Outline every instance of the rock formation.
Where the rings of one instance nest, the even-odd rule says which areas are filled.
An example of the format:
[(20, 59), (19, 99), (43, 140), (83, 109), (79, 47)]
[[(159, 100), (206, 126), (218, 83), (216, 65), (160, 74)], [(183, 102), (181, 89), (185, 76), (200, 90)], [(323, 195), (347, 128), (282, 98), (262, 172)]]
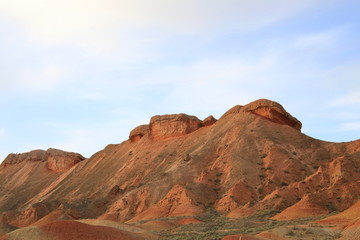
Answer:
[(209, 126), (213, 124), (214, 124), (217, 120), (211, 115), (209, 116), (203, 120), (203, 125), (205, 126)]
[(276, 123), (287, 125), (296, 129), (300, 131), (302, 126), (301, 122), (289, 114), (279, 103), (265, 99), (259, 99), (248, 104), (244, 106), (237, 105), (226, 112), (222, 117), (224, 117), (230, 114), (234, 114), (242, 112), (248, 112), (252, 113)]
[(265, 99), (261, 99), (250, 103), (244, 106), (241, 110), (245, 112), (249, 112), (263, 117), (272, 121), (276, 123), (288, 125), (298, 130), (301, 130), (302, 125), (300, 121), (299, 121), (288, 113), (285, 110), (279, 103)]
[(9, 154), (5, 159), (2, 164), (3, 167), (20, 163), (24, 161), (32, 161), (47, 162), (47, 166), (49, 170), (56, 171), (65, 171), (69, 169), (81, 161), (83, 161), (85, 158), (79, 154), (75, 153), (67, 152), (60, 150), (51, 148), (45, 151), (43, 150), (34, 150), (26, 153), (16, 154)]
[(130, 142), (135, 142), (141, 139), (144, 135), (148, 134), (150, 130), (149, 129), (149, 125), (141, 125), (137, 127), (130, 132), (129, 139), (132, 141)]
[[(41, 229), (58, 229), (75, 226), (95, 230), (89, 222), (80, 226), (77, 221), (98, 221), (99, 226), (109, 226), (126, 229), (125, 236), (141, 239), (143, 235), (128, 234), (133, 231), (161, 230), (176, 229), (182, 224), (193, 222), (204, 229), (208, 216), (226, 216), (234, 220), (273, 211), (266, 221), (281, 221), (305, 217), (312, 217), (345, 210), (352, 206), (357, 209), (360, 193), (360, 140), (342, 143), (323, 142), (300, 133), (301, 123), (293, 117), (279, 104), (269, 100), (261, 99), (243, 106), (238, 105), (229, 110), (218, 121), (211, 116), (201, 121), (197, 117), (181, 114), (153, 116), (148, 125), (141, 125), (130, 132), (128, 140), (118, 144), (110, 144), (86, 160), (81, 155), (53, 149), (45, 151), (37, 150), (22, 154), (10, 154), (0, 166), (0, 227), (10, 240), (27, 233), (42, 234)], [(287, 239), (284, 230), (264, 232), (261, 236)], [(257, 237), (238, 234), (231, 237), (242, 236), (257, 239)], [(356, 220), (352, 214), (346, 224)], [(349, 231), (347, 236), (355, 236), (357, 232)], [(104, 229), (99, 227), (99, 234), (105, 234)], [(256, 226), (258, 220), (251, 223)], [(224, 236), (225, 232), (218, 231)]]
[(172, 137), (177, 137), (185, 135), (190, 133), (202, 127), (203, 125), (202, 121), (197, 118), (197, 117), (184, 114), (173, 114), (169, 115), (158, 115), (151, 118), (150, 123), (150, 132), (152, 137), (159, 139), (164, 139)]

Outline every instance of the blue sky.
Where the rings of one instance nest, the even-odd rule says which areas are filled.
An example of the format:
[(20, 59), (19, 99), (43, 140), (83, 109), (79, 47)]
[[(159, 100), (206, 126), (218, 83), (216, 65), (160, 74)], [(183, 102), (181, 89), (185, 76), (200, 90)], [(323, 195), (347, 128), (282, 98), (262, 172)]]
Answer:
[(152, 115), (182, 112), (204, 118), (211, 114), (218, 118), (232, 106), (246, 103), (263, 97), (277, 101), (302, 122), (304, 133), (319, 139), (339, 142), (359, 139), (360, 131), (360, 1), (306, 0), (301, 1), (269, 0), (238, 1), (232, 0), (72, 0), (0, 0), (0, 160), (8, 154), (52, 147), (78, 152), (88, 157), (110, 143), (119, 143), (126, 140), (131, 129), (141, 124), (147, 123)]

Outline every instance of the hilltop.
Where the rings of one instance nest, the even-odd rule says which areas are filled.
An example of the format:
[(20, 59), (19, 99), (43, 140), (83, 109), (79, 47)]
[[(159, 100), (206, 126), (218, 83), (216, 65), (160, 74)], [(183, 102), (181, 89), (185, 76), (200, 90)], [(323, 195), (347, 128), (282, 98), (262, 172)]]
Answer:
[(0, 239), (46, 239), (96, 239), (177, 239), (214, 239), (222, 237), (226, 239), (271, 239), (306, 239), (316, 236), (320, 239), (359, 239), (359, 217), (351, 212), (359, 211), (360, 183), (360, 140), (341, 143), (327, 142), (312, 138), (301, 132), (302, 124), (278, 103), (263, 98), (243, 106), (239, 105), (232, 108), (217, 120), (212, 115), (203, 120), (183, 113), (153, 116), (148, 124), (139, 126), (130, 131), (129, 139), (119, 144), (111, 144), (87, 159), (80, 155), (55, 149), (37, 150), (20, 154), (10, 154), (0, 166), (0, 235)]

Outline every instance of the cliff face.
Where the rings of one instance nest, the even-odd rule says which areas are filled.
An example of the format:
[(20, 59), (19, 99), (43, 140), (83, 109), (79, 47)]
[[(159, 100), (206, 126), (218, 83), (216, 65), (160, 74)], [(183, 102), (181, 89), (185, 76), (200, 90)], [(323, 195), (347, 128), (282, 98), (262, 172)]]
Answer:
[(226, 112), (223, 116), (231, 114), (244, 112), (248, 112), (252, 113), (269, 120), (276, 123), (290, 126), (300, 131), (302, 126), (302, 123), (286, 111), (279, 103), (265, 99), (260, 99), (243, 106), (237, 105)]
[(180, 137), (188, 134), (201, 128), (205, 126), (209, 126), (213, 124), (217, 121), (212, 115), (201, 121), (197, 117), (184, 114), (171, 114), (169, 115), (158, 115), (151, 118), (149, 125), (141, 125), (135, 128), (131, 131), (129, 135), (129, 139), (133, 142), (140, 140), (143, 136), (148, 135), (155, 139), (165, 139), (175, 137)]
[(46, 162), (49, 170), (62, 172), (69, 169), (81, 161), (83, 161), (85, 158), (79, 154), (75, 153), (67, 152), (56, 149), (51, 148), (45, 151), (43, 150), (34, 150), (30, 152), (18, 154), (9, 154), (5, 159), (2, 164), (2, 168), (24, 162)]
[(171, 114), (173, 115), (168, 115), (156, 116), (152, 117), (150, 121), (150, 132), (152, 137), (162, 139), (173, 137), (179, 137), (190, 133), (202, 127), (202, 121), (197, 118), (197, 117), (184, 114)]
[(3, 222), (16, 227), (23, 227), (40, 220), (56, 211), (64, 218), (71, 219), (93, 218), (133, 223), (149, 219), (200, 215), (210, 208), (225, 214), (231, 218), (237, 218), (265, 210), (274, 210), (282, 212), (273, 219), (290, 219), (324, 214), (335, 210), (342, 211), (348, 208), (360, 198), (360, 140), (346, 143), (333, 143), (316, 140), (301, 133), (301, 123), (276, 102), (262, 99), (243, 106), (236, 106), (225, 113), (219, 120), (209, 117), (203, 120), (184, 114), (165, 115), (152, 117), (148, 125), (141, 125), (130, 132), (128, 140), (121, 143), (109, 145), (86, 160), (80, 155), (52, 149), (8, 156), (0, 169), (0, 189), (4, 193), (0, 198), (0, 211), (6, 211), (7, 216)]

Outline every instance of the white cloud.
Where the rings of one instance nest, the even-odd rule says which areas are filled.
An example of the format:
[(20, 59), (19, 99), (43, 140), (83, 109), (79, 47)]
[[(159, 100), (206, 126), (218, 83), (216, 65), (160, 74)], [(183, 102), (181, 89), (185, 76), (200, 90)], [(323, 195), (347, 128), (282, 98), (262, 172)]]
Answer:
[(182, 34), (216, 33), (229, 30), (246, 31), (258, 29), (285, 18), (294, 15), (307, 8), (315, 5), (322, 1), (307, 0), (292, 2), (281, 0), (264, 1), (260, 0), (250, 1), (227, 0), (220, 2), (213, 0), (187, 0), (179, 1), (157, 0), (67, 0), (59, 1), (37, 0), (1, 0), (0, 5), (0, 12), (12, 19), (25, 28), (32, 41), (49, 44), (71, 43), (80, 46), (96, 46), (100, 50), (115, 48), (126, 49), (123, 45), (130, 44), (134, 41), (134, 36), (139, 40), (135, 41), (141, 45), (141, 41), (161, 41), (159, 37)]

